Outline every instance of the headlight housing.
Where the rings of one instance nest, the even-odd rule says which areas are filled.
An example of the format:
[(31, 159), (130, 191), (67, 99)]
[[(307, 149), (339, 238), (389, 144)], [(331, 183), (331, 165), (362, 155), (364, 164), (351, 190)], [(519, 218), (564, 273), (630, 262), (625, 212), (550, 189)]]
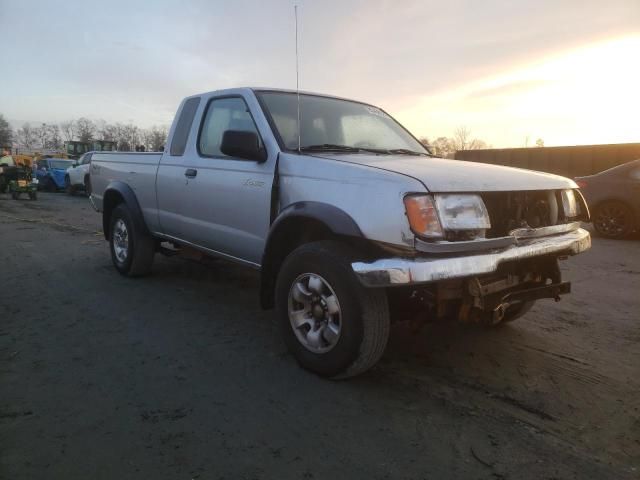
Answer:
[(569, 219), (578, 217), (579, 213), (575, 193), (573, 190), (563, 190), (560, 192), (563, 210), (565, 217)]
[(439, 194), (435, 196), (436, 204), (442, 225), (445, 230), (484, 230), (491, 227), (489, 216), (485, 204), (479, 195), (475, 194)]
[(472, 238), (484, 237), (485, 230), (491, 227), (489, 216), (483, 201), (479, 195), (473, 194), (437, 194), (433, 196), (422, 194), (418, 195), (409, 195), (404, 198), (405, 207), (412, 231), (420, 236), (428, 238), (445, 238), (445, 232), (466, 232)]
[(443, 237), (443, 231), (433, 198), (431, 196), (419, 194), (420, 195), (409, 195), (404, 197), (405, 208), (411, 229), (414, 233), (423, 237), (432, 238), (439, 238)]

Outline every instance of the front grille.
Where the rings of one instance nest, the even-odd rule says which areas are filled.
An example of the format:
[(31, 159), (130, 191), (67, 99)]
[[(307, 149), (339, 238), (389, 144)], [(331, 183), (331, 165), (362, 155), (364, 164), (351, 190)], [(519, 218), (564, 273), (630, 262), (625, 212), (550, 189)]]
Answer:
[(493, 238), (507, 236), (511, 230), (518, 228), (536, 228), (566, 223), (562, 210), (559, 191), (520, 191), (518, 192), (488, 192), (481, 195), (489, 213), (491, 228), (486, 231), (486, 238)]

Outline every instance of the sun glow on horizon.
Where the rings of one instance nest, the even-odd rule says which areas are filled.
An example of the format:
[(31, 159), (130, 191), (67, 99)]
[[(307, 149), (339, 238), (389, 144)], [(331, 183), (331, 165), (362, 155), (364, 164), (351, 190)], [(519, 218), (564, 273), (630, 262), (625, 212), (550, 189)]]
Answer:
[(633, 35), (589, 45), (579, 49), (561, 53), (506, 71), (494, 76), (420, 98), (411, 108), (402, 111), (396, 116), (415, 133), (433, 139), (439, 136), (450, 136), (458, 126), (467, 126), (475, 137), (483, 139), (495, 147), (522, 147), (528, 137), (530, 146), (538, 138), (542, 138), (546, 146), (586, 144), (640, 142), (640, 129), (637, 124), (640, 113), (640, 64), (637, 60), (640, 53), (640, 35)]

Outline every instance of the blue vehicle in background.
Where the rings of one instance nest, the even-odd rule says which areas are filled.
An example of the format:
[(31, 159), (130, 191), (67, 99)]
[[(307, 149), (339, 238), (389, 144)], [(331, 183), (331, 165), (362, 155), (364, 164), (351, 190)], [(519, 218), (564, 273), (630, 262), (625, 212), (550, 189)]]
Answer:
[(74, 166), (75, 161), (66, 159), (54, 158), (43, 158), (36, 161), (36, 168), (35, 175), (39, 182), (38, 184), (40, 189), (52, 192), (65, 188), (65, 176), (67, 168)]

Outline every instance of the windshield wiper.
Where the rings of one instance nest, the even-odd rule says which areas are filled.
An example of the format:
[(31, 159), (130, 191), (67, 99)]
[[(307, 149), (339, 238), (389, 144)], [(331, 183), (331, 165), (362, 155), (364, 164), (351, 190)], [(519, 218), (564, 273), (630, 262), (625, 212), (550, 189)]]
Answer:
[(384, 155), (398, 154), (401, 155), (426, 156), (432, 156), (425, 152), (419, 152), (406, 149), (383, 149), (363, 147), (354, 147), (345, 145), (331, 144), (319, 144), (313, 145), (304, 146), (299, 149), (302, 151), (322, 151), (351, 152), (349, 153), (366, 152)]
[(431, 156), (431, 155), (425, 152), (411, 151), (413, 150), (403, 149), (390, 149), (386, 152), (393, 154), (407, 155), (420, 156)]
[(352, 152), (357, 152), (361, 150), (361, 149), (344, 145), (330, 144), (318, 144), (316, 145), (309, 145), (300, 147), (300, 151), (329, 151)]

